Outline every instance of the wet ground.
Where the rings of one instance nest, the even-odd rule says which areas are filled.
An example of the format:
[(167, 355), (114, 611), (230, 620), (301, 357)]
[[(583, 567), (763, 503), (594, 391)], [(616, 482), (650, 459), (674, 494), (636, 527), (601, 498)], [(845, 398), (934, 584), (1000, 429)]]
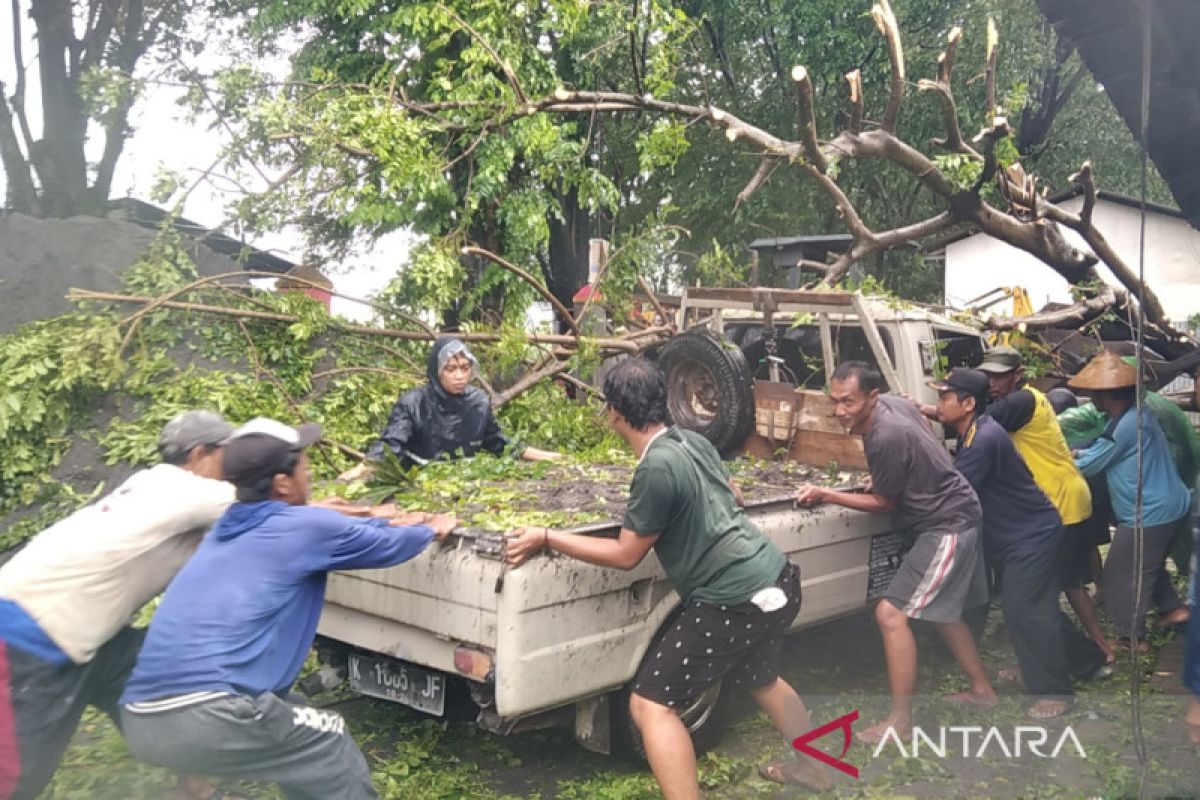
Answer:
[[(1079, 686), (1079, 706), (1065, 718), (1041, 725), (1023, 717), (1026, 704), (1013, 684), (997, 684), (1003, 701), (994, 709), (961, 709), (940, 699), (963, 686), (957, 667), (930, 630), (918, 631), (921, 664), (916, 721), (926, 735), (915, 758), (911, 739), (890, 743), (881, 750), (855, 743), (843, 759), (860, 771), (856, 779), (839, 773), (834, 797), (1137, 797), (1140, 768), (1131, 716), (1131, 666), (1123, 661), (1112, 678)], [(636, 800), (658, 796), (653, 783), (640, 763), (583, 752), (565, 730), (537, 731), (505, 737), (482, 733), (452, 708), (449, 720), (434, 720), (385, 701), (327, 695), (320, 699), (342, 711), (375, 768), (377, 784), (388, 798), (525, 797), (610, 800)], [(870, 617), (859, 615), (800, 632), (789, 639), (784, 652), (784, 676), (804, 694), (817, 726), (858, 710), (857, 731), (873, 721), (887, 703), (882, 647)], [(1192, 797), (1200, 795), (1200, 753), (1188, 743), (1182, 720), (1186, 698), (1179, 684), (1181, 649), (1173, 634), (1157, 634), (1155, 655), (1138, 670), (1142, 730), (1148, 767), (1144, 797)], [(94, 717), (80, 733), (49, 798), (165, 797), (170, 776), (132, 761), (106, 720)], [(746, 698), (734, 698), (734, 719), (716, 751), (702, 759), (706, 798), (800, 798), (804, 791), (776, 786), (757, 777), (756, 766), (771, 758), (788, 757), (789, 749)], [(993, 618), (981, 649), (993, 676), (1012, 656), (1002, 626)], [(840, 756), (840, 733), (834, 732), (816, 745)], [(272, 789), (242, 785), (242, 797), (276, 797)], [(1020, 736), (1021, 757), (1012, 754)]]

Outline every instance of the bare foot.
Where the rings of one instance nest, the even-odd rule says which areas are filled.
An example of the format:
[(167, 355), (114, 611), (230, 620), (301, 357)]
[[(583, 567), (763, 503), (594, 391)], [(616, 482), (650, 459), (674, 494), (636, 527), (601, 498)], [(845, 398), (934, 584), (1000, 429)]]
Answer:
[(889, 730), (893, 730), (902, 739), (911, 735), (912, 729), (911, 719), (894, 718), (890, 716), (881, 721), (856, 734), (856, 740), (866, 744), (877, 744), (885, 738)]
[[(1144, 639), (1139, 639), (1137, 642), (1137, 651), (1140, 653), (1150, 653), (1151, 647), (1148, 641)], [(1119, 645), (1122, 650), (1128, 650), (1130, 647), (1130, 640), (1124, 637), (1120, 640)]]
[(776, 783), (788, 785), (803, 786), (817, 792), (823, 792), (829, 790), (833, 785), (832, 778), (817, 766), (806, 762), (792, 759), (787, 761), (762, 765), (759, 769), (759, 774), (765, 779)]
[(1185, 718), (1188, 728), (1191, 741), (1194, 745), (1200, 746), (1200, 697), (1193, 696), (1190, 700), (1188, 710)]
[(963, 705), (969, 705), (984, 708), (991, 708), (998, 704), (999, 699), (994, 691), (982, 692), (968, 691), (947, 695), (946, 700)]
[(1026, 710), (1027, 716), (1033, 719), (1050, 719), (1062, 716), (1074, 707), (1075, 703), (1073, 698), (1069, 700), (1045, 698), (1036, 702)]

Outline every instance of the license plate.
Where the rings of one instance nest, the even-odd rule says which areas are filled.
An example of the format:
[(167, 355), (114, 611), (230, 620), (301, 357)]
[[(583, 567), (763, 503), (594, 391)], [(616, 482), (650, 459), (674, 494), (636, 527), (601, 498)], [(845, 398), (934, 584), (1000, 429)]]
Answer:
[(882, 595), (899, 568), (904, 556), (912, 546), (911, 538), (904, 532), (889, 532), (872, 537), (869, 558), (868, 599), (872, 600)]
[(444, 715), (445, 695), (445, 677), (441, 674), (391, 659), (350, 653), (348, 661), (349, 675), (352, 688), (363, 694), (398, 702), (432, 715), (440, 716)]

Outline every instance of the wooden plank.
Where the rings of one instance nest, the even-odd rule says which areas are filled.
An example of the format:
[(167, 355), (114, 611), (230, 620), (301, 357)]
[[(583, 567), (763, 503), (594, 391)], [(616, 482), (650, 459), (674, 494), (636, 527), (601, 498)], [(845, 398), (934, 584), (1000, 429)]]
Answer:
[(826, 381), (826, 386), (830, 385), (833, 373), (836, 368), (835, 359), (832, 342), (832, 334), (830, 324), (827, 313), (818, 315), (820, 335)]
[(836, 291), (790, 290), (758, 287), (754, 288), (722, 288), (688, 287), (685, 290), (685, 300), (692, 304), (716, 302), (743, 304), (750, 308), (754, 307), (756, 293), (770, 295), (778, 306), (786, 304), (810, 304), (815, 305), (849, 307), (853, 302), (851, 293)]
[(867, 311), (860, 295), (855, 294), (852, 299), (864, 334), (875, 355), (877, 363), (886, 383), (893, 393), (904, 391), (896, 372), (874, 321)]
[(831, 461), (836, 462), (839, 468), (849, 468), (866, 469), (867, 465), (863, 443), (861, 437), (844, 433), (836, 434), (823, 431), (801, 429), (795, 434), (788, 455), (793, 460), (822, 468), (826, 467)]

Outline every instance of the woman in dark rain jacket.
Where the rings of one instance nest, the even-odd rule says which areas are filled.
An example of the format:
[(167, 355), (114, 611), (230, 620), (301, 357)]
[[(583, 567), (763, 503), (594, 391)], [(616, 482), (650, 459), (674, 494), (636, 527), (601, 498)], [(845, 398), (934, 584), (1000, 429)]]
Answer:
[[(341, 480), (353, 480), (365, 477), (382, 457), (386, 448), (396, 455), (405, 467), (421, 466), (438, 457), (470, 456), (482, 450), (499, 455), (512, 444), (502, 431), (494, 415), (487, 394), (470, 384), (478, 369), (478, 361), (463, 342), (454, 337), (443, 337), (434, 342), (427, 364), (427, 383), (400, 396), (393, 408), (381, 436), (368, 449), (366, 462), (342, 474)], [(560, 454), (526, 446), (520, 453), (522, 458), (535, 461), (558, 459)]]

